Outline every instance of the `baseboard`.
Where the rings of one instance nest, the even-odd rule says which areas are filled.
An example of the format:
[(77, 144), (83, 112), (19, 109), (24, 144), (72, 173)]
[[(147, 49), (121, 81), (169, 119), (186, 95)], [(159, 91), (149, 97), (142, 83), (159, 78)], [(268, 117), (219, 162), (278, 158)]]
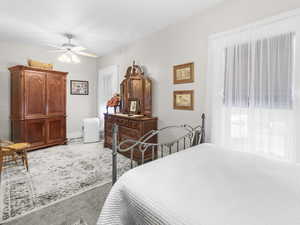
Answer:
[(68, 133), (67, 136), (68, 139), (82, 138), (82, 132), (71, 132), (73, 133)]
[[(68, 140), (73, 139), (83, 138), (83, 136), (82, 132), (72, 132), (67, 134), (67, 138)], [(104, 137), (104, 130), (101, 130), (99, 136), (100, 134), (100, 139), (101, 141)]]

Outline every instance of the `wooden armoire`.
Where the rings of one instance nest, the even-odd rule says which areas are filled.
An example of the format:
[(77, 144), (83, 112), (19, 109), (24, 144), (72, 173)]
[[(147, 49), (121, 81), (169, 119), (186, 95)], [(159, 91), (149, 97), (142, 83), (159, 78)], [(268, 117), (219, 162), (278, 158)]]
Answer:
[(31, 143), (31, 147), (29, 150), (37, 149), (50, 146), (62, 144), (66, 144), (66, 79), (67, 73), (58, 71), (46, 70), (19, 65), (9, 68), (11, 75), (11, 139), (15, 142), (27, 142)]

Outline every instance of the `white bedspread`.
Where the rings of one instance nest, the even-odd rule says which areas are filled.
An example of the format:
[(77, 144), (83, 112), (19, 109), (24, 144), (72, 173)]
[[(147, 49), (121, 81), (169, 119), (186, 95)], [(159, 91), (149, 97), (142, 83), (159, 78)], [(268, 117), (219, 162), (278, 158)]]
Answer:
[(286, 163), (269, 160), (245, 153), (226, 151), (209, 144), (204, 144), (147, 164), (136, 168), (123, 175), (113, 187), (107, 199), (98, 221), (97, 225), (133, 225), (137, 224), (208, 225), (300, 225), (300, 167)]

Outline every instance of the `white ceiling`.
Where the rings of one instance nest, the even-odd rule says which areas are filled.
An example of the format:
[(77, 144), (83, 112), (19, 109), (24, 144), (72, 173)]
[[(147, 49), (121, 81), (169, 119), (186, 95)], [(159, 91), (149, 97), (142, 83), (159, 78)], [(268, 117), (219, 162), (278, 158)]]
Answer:
[(10, 40), (39, 45), (54, 44), (61, 44), (67, 40), (61, 35), (64, 33), (71, 33), (75, 35), (74, 43), (82, 45), (100, 56), (109, 52), (116, 48), (136, 40), (176, 22), (215, 5), (224, 0), (47, 0), (1, 0), (0, 11), (0, 41), (6, 41)]

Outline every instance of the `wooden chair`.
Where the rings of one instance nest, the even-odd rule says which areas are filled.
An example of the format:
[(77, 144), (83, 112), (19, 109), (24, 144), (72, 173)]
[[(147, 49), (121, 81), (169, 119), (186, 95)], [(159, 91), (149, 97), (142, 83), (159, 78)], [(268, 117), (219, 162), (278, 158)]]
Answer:
[(30, 144), (28, 143), (12, 143), (14, 142), (0, 140), (0, 174), (1, 174), (4, 163), (8, 162), (13, 161), (17, 164), (17, 158), (21, 158), (23, 163), (28, 172), (29, 167), (28, 166), (27, 150), (30, 146)]

